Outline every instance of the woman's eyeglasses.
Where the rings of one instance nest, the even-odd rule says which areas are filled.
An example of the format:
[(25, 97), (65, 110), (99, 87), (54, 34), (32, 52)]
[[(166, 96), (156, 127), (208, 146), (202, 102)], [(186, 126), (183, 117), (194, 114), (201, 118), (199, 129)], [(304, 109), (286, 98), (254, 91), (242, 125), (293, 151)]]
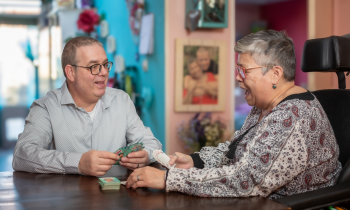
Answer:
[(271, 66), (272, 66), (274, 65), (259, 66), (258, 67), (246, 68), (243, 67), (238, 65), (237, 63), (236, 65), (236, 70), (239, 75), (240, 75), (243, 80), (246, 78), (246, 73), (245, 75), (246, 70), (254, 69), (259, 68)]

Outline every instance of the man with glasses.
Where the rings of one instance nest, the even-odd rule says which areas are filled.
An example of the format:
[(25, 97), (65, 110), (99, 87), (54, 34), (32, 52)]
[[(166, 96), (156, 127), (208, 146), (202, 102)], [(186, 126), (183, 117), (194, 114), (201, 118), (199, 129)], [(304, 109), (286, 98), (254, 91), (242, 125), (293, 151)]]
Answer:
[(98, 41), (89, 37), (77, 37), (67, 41), (62, 54), (62, 66), (66, 80), (61, 88), (51, 91), (44, 97), (33, 102), (28, 115), (23, 133), (19, 137), (14, 153), (13, 164), (14, 170), (38, 173), (54, 173), (71, 174), (77, 173), (94, 176), (103, 176), (120, 157), (113, 153), (119, 148), (131, 144), (142, 142), (145, 148), (140, 151), (132, 153), (121, 159), (120, 164), (126, 168), (133, 169), (145, 166), (154, 161), (151, 154), (153, 150), (161, 149), (162, 145), (153, 135), (150, 129), (144, 126), (137, 114), (133, 103), (128, 95), (123, 91), (106, 87), (109, 73), (113, 63), (108, 60), (102, 44)]

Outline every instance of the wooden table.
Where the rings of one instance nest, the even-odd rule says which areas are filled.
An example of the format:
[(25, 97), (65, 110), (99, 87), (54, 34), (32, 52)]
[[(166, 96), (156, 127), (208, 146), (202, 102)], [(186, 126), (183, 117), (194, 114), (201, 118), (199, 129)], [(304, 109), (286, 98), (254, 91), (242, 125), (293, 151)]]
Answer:
[[(111, 209), (168, 209), (213, 210), (218, 209), (222, 210), (229, 209), (257, 209), (261, 210), (288, 209), (288, 207), (275, 202), (268, 199), (256, 197), (248, 198), (202, 198), (172, 191), (168, 193), (163, 190), (156, 190), (149, 188), (141, 188), (136, 190), (128, 189), (123, 185), (118, 191), (102, 191), (98, 183), (98, 178), (85, 176), (75, 175), (39, 174), (20, 172), (0, 172), (0, 209), (37, 209), (35, 210), (47, 209), (51, 210), (56, 209), (85, 209), (83, 210), (92, 209), (104, 210)], [(122, 181), (126, 177), (120, 177)]]

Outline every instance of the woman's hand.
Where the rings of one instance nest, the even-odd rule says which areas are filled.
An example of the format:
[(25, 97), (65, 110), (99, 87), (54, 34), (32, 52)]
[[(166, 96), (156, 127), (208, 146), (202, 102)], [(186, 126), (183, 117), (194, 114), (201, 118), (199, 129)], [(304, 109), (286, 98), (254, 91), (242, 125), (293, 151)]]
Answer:
[(146, 167), (134, 170), (134, 172), (130, 174), (130, 175), (127, 181), (126, 186), (127, 188), (131, 188), (135, 189), (139, 187), (148, 187), (156, 189), (164, 189), (165, 187), (165, 175), (166, 171), (164, 171), (151, 167), (148, 166)]
[(177, 152), (173, 154), (175, 155), (169, 155), (170, 159), (169, 164), (172, 165), (175, 163), (176, 164), (176, 168), (187, 169), (194, 167), (194, 163), (192, 157), (190, 155), (186, 155), (182, 153)]

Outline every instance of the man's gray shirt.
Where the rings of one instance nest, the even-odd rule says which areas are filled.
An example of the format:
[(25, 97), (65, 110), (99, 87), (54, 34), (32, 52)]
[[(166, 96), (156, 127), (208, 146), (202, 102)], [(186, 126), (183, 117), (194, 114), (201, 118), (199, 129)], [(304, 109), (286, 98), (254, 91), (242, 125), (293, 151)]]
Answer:
[(98, 109), (93, 122), (88, 113), (82, 108), (77, 107), (69, 91), (65, 82), (61, 88), (51, 91), (44, 97), (34, 101), (30, 108), (30, 112), (26, 119), (24, 131), (20, 135), (14, 151), (13, 164), (13, 170), (41, 173), (59, 173), (66, 174), (79, 173), (78, 166), (82, 154), (90, 150), (94, 150), (114, 152), (121, 147), (131, 144), (142, 142), (149, 156), (149, 163), (154, 162), (152, 155), (152, 150), (161, 149), (162, 145), (153, 135), (150, 129), (144, 126), (136, 112), (135, 107), (129, 96), (124, 92), (120, 90), (107, 87), (105, 93), (100, 100), (102, 101), (102, 109)]

